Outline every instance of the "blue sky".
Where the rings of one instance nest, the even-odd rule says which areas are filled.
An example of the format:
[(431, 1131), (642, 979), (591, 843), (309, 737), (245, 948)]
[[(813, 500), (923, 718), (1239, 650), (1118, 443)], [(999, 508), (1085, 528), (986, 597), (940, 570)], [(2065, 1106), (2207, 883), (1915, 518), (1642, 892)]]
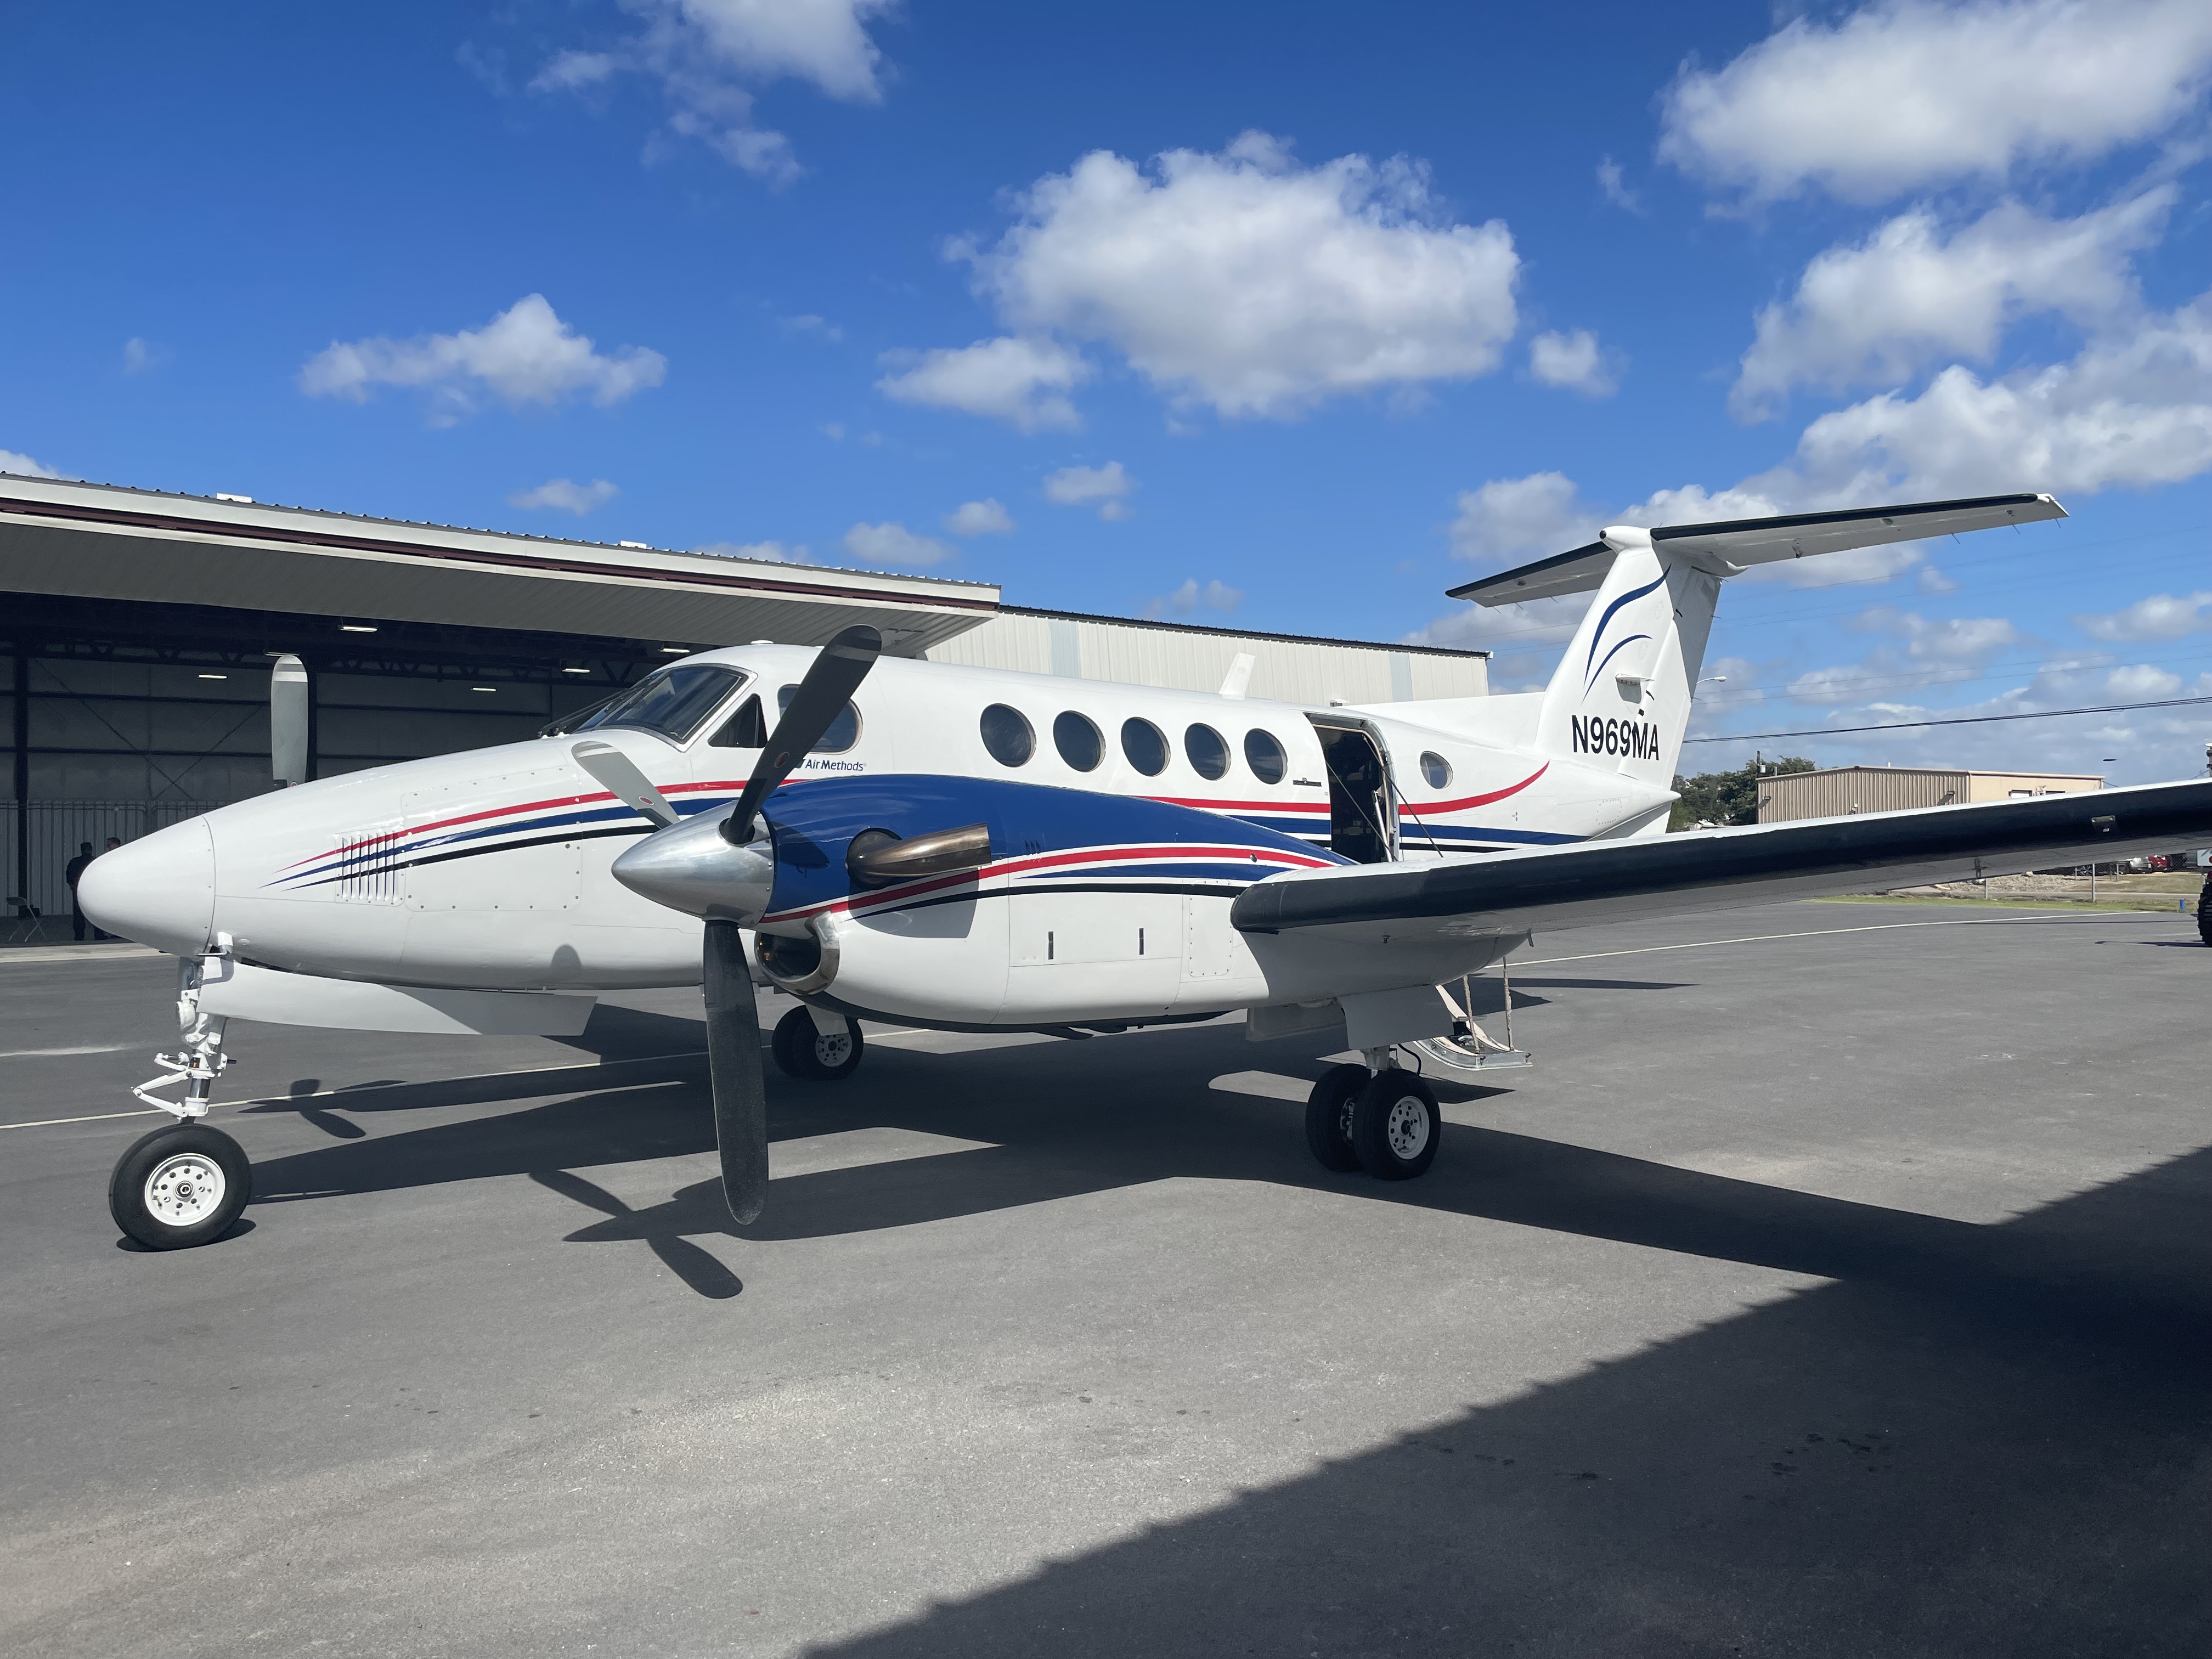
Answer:
[[(1850, 7), (1052, 7), (827, 0), (626, 0), (626, 3), (12, 9), (0, 24), (0, 126), (17, 203), (0, 270), (0, 465), (409, 518), (989, 579), (1018, 603), (1361, 637), (1492, 645), (1499, 690), (1540, 682), (1575, 606), (1474, 613), (1441, 595), (1469, 575), (1565, 549), (1606, 522), (1661, 523), (2020, 489), (2057, 493), (2071, 520), (1730, 584), (1697, 730), (1764, 732), (2212, 693), (2212, 299), (2206, 144), (2212, 8), (2157, 0)], [(1768, 754), (2095, 770), (2124, 781), (2196, 772), (2212, 724), (2208, 708), (1699, 747), (1692, 767)]]

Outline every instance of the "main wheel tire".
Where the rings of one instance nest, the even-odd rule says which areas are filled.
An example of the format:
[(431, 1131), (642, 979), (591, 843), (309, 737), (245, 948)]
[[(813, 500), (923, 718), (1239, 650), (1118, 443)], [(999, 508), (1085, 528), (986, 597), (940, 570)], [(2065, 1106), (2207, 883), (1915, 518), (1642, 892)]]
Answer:
[(1305, 1133), (1313, 1157), (1327, 1169), (1342, 1172), (1359, 1169), (1360, 1162), (1351, 1139), (1352, 1119), (1358, 1101), (1370, 1078), (1364, 1066), (1346, 1063), (1331, 1068), (1317, 1081), (1309, 1097), (1305, 1116)]
[(2200, 896), (2197, 915), (2200, 939), (2208, 946), (2212, 946), (2212, 881), (2209, 881)]
[(1393, 1068), (1377, 1074), (1365, 1083), (1353, 1111), (1351, 1139), (1362, 1167), (1379, 1179), (1395, 1180), (1415, 1178), (1426, 1171), (1436, 1157), (1441, 1137), (1441, 1116), (1432, 1092), (1422, 1079), (1412, 1073)]
[(149, 1248), (163, 1250), (191, 1248), (209, 1243), (229, 1231), (252, 1196), (252, 1167), (241, 1146), (228, 1134), (199, 1124), (167, 1126), (144, 1136), (123, 1152), (111, 1176), (110, 1201), (112, 1218), (125, 1234)]
[(817, 1031), (809, 1009), (801, 1006), (788, 1012), (776, 1025), (772, 1050), (779, 1066), (790, 1076), (807, 1081), (837, 1081), (851, 1075), (860, 1065), (866, 1045), (858, 1024), (848, 1019), (845, 1031), (827, 1037)]

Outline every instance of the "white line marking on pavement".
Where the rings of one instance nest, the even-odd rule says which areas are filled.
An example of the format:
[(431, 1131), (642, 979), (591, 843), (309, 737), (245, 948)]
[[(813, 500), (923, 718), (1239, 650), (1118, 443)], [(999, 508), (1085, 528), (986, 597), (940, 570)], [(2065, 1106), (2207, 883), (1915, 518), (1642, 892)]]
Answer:
[(1524, 967), (1753, 942), (1763, 942), (1872, 931), (1937, 927), (2010, 925), (2019, 923), (2075, 925), (2112, 920), (2111, 916), (2033, 915), (1881, 924), (1694, 942), (1551, 958), (1528, 959), (1516, 965)]
[(149, 1046), (137, 1043), (118, 1043), (112, 1044), (0, 1051), (0, 1059), (61, 1057), (112, 1053)]

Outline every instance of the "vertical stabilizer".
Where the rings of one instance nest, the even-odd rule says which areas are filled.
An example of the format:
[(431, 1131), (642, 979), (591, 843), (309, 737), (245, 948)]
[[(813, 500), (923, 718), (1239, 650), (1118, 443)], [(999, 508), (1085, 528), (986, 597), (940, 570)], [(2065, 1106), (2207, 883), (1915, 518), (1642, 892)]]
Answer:
[(1537, 748), (1665, 790), (1671, 787), (1716, 606), (1721, 578), (1690, 559), (1655, 549), (1649, 531), (1622, 527), (1605, 530), (1602, 542), (1614, 550), (1611, 566), (1544, 695), (1535, 733)]

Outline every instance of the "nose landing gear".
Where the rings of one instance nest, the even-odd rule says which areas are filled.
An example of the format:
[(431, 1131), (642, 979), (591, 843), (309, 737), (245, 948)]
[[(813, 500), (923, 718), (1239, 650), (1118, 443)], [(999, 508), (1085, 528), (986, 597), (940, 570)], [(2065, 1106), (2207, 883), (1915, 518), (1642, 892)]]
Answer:
[[(179, 1052), (155, 1056), (165, 1072), (133, 1089), (138, 1098), (179, 1120), (143, 1136), (124, 1152), (112, 1171), (109, 1197), (112, 1218), (126, 1235), (153, 1249), (185, 1249), (211, 1242), (230, 1229), (252, 1197), (252, 1171), (245, 1151), (233, 1138), (199, 1121), (210, 1110), (213, 1084), (230, 1063), (222, 1046), (226, 1020), (199, 1012), (199, 988), (210, 972), (220, 973), (227, 959), (228, 935), (220, 949), (198, 960), (181, 961), (178, 1000), (180, 1036)], [(172, 1101), (150, 1091), (181, 1082), (186, 1086), (183, 1099)]]

